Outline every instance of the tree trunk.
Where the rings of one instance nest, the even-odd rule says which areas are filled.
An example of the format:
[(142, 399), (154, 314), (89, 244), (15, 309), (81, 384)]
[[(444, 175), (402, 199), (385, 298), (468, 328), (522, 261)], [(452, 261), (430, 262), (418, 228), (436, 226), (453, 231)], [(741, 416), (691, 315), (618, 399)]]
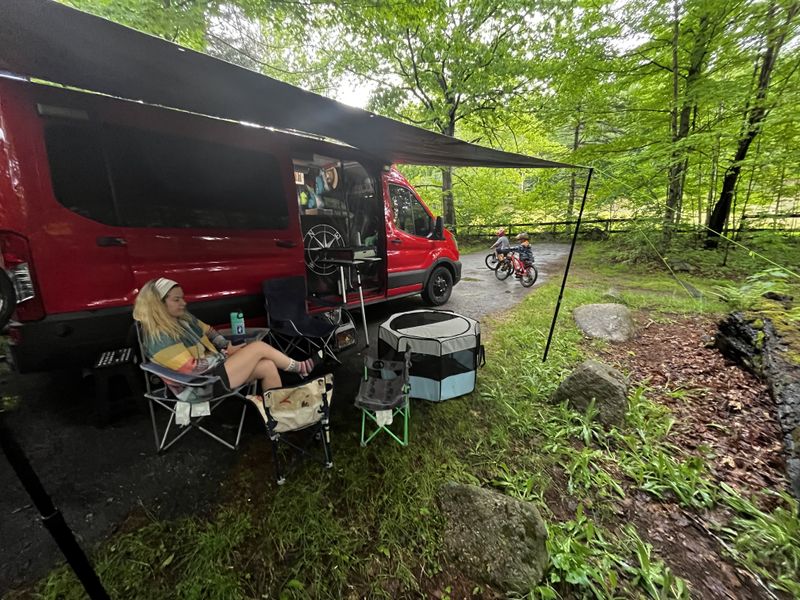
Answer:
[(442, 194), (443, 220), (445, 227), (455, 232), (455, 216), (452, 187), (452, 167), (448, 166), (442, 168)]
[(742, 161), (746, 158), (749, 148), (757, 136), (768, 113), (766, 99), (774, 66), (792, 21), (800, 9), (800, 3), (794, 3), (788, 8), (783, 26), (776, 26), (774, 21), (778, 8), (773, 2), (768, 9), (768, 18), (769, 28), (766, 35), (766, 46), (758, 61), (760, 65), (756, 96), (753, 103), (746, 111), (745, 124), (730, 167), (726, 170), (719, 198), (709, 220), (705, 248), (716, 248), (728, 217), (741, 170)]
[[(570, 181), (570, 191), (566, 217), (566, 221), (571, 221), (578, 192), (577, 187), (576, 172), (573, 170)], [(583, 122), (579, 120), (576, 124), (574, 129), (573, 144), (572, 149), (574, 153), (580, 147), (580, 134)], [(567, 234), (571, 236), (572, 230), (572, 224), (567, 224)]]
[(773, 224), (773, 230), (777, 230), (777, 224), (778, 214), (780, 214), (780, 204), (781, 202), (784, 183), (785, 173), (785, 164), (781, 164), (780, 178), (778, 190), (776, 196), (775, 207), (774, 211)]
[(666, 251), (671, 241), (678, 195), (680, 192), (679, 186), (680, 177), (679, 164), (681, 163), (675, 143), (680, 139), (678, 130), (679, 80), (678, 50), (680, 26), (679, 19), (679, 0), (674, 0), (673, 7), (672, 64), (672, 93), (670, 129), (673, 147), (668, 179), (667, 202), (663, 217), (662, 236), (662, 248)]
[[(744, 222), (746, 218), (746, 212), (751, 196), (752, 189), (755, 176), (755, 171), (756, 169), (755, 164), (751, 167), (751, 170), (744, 203), (742, 207), (741, 214), (739, 219), (738, 226), (733, 227), (735, 232), (734, 237), (738, 242), (741, 238), (741, 236), (745, 224)], [(735, 213), (733, 216), (733, 220), (735, 223)]]
[[(444, 225), (453, 232), (456, 233), (456, 216), (454, 206), (452, 175), (452, 166), (447, 166), (442, 168), (442, 214)], [(442, 133), (451, 137), (455, 136), (455, 109), (451, 106), (448, 122)]]
[(696, 30), (692, 32), (692, 47), (686, 76), (683, 100), (680, 102), (679, 85), (680, 78), (678, 56), (680, 29), (679, 12), (680, 6), (678, 0), (673, 3), (674, 17), (672, 47), (672, 79), (673, 107), (671, 113), (672, 151), (666, 208), (663, 217), (663, 246), (665, 250), (669, 246), (675, 226), (679, 224), (685, 183), (689, 161), (687, 148), (681, 146), (681, 142), (689, 137), (690, 128), (693, 112), (696, 116), (696, 101), (694, 95), (694, 89), (704, 70), (713, 34), (713, 25), (708, 15), (702, 15)]

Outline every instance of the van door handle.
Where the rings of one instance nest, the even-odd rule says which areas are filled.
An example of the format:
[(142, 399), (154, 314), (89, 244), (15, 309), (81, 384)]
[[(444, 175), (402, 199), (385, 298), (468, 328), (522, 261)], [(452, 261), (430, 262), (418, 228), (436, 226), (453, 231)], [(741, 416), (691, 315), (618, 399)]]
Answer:
[(287, 248), (293, 248), (297, 246), (297, 242), (292, 240), (276, 240), (276, 244), (278, 247)]
[(126, 240), (120, 237), (106, 236), (98, 236), (96, 240), (97, 245), (101, 247), (122, 246), (126, 246), (127, 244)]
[(401, 244), (402, 242), (402, 240), (398, 238), (394, 238), (389, 241), (394, 244)]

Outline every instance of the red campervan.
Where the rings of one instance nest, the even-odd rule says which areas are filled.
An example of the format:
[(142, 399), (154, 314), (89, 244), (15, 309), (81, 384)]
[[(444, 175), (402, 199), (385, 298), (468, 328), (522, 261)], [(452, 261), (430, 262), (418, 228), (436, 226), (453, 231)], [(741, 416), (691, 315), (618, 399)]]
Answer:
[[(306, 274), (309, 310), (317, 310), (341, 293), (339, 270), (319, 257), (335, 252), (373, 260), (362, 273), (364, 300), (368, 304), (417, 293), (436, 306), (446, 302), (462, 271), (456, 243), (399, 172), (352, 148), (312, 138), (0, 76), (0, 244), (2, 264), (13, 280), (19, 303), (10, 330), (13, 359), (21, 372), (89, 362), (98, 352), (124, 345), (131, 321), (131, 307), (139, 286), (149, 279), (164, 275), (183, 283), (195, 314), (210, 323), (224, 323), (232, 310), (243, 310), (249, 319), (263, 317), (262, 281), (268, 278)], [(359, 302), (352, 284), (346, 283), (348, 306)]]

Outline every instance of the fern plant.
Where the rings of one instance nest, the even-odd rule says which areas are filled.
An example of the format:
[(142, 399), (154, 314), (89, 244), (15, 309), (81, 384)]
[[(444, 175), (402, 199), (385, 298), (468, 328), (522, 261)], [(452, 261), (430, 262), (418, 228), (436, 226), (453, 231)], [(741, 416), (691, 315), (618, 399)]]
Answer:
[(781, 269), (774, 268), (758, 272), (746, 278), (744, 283), (739, 286), (731, 284), (714, 286), (712, 293), (728, 304), (735, 310), (749, 310), (757, 307), (763, 300), (764, 293), (786, 294), (789, 288), (787, 280), (790, 275)]

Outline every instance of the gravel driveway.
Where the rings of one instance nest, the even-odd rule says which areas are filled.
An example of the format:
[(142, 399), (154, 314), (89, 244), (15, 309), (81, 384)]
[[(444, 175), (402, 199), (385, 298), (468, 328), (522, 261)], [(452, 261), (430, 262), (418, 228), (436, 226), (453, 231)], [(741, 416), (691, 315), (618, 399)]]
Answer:
[[(140, 401), (136, 411), (105, 428), (91, 426), (91, 380), (73, 372), (57, 372), (20, 377), (6, 376), (2, 383), (3, 395), (18, 395), (21, 407), (7, 416), (7, 423), (14, 432), (55, 503), (62, 510), (69, 525), (87, 548), (113, 534), (132, 512), (141, 511), (166, 519), (203, 512), (212, 505), (239, 455), (191, 432), (171, 451), (162, 456), (155, 455), (148, 414)], [(63, 558), (39, 521), (39, 517), (5, 459), (0, 461), (0, 594), (41, 577)], [(533, 249), (540, 275), (534, 288), (524, 289), (514, 277), (499, 282), (483, 263), (487, 250), (462, 256), (462, 278), (445, 308), (479, 319), (521, 301), (526, 294), (534, 293), (540, 282), (560, 275), (568, 250), (568, 244), (534, 244)], [(332, 417), (333, 429), (355, 427), (348, 414), (364, 351), (346, 353), (344, 365), (337, 370), (337, 385)], [(376, 341), (377, 326), (391, 314), (425, 306), (418, 295), (366, 309), (372, 342)], [(243, 451), (251, 444), (264, 443), (263, 426), (251, 417), (246, 420), (242, 441)], [(236, 423), (236, 406), (229, 406), (233, 414), (220, 414), (220, 423)], [(337, 406), (341, 416), (337, 424)]]

